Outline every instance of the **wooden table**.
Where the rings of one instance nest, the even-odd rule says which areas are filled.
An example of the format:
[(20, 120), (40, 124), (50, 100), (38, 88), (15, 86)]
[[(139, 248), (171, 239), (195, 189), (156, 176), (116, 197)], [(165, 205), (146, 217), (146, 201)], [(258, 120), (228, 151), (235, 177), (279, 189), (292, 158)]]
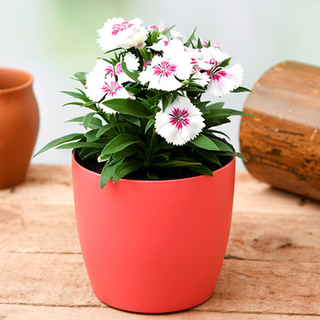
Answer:
[(289, 319), (320, 319), (320, 203), (306, 199), (274, 189), (253, 179), (245, 172), (237, 172), (234, 212), (231, 233), (226, 257), (215, 293), (207, 302), (188, 311), (157, 316), (128, 313), (108, 307), (97, 299), (92, 291), (85, 269), (78, 240), (74, 214), (71, 175), (70, 166), (58, 166), (32, 165), (29, 170), (26, 182), (14, 189), (0, 191), (0, 320), (33, 320), (150, 319), (235, 319), (239, 320), (256, 319), (280, 320)]

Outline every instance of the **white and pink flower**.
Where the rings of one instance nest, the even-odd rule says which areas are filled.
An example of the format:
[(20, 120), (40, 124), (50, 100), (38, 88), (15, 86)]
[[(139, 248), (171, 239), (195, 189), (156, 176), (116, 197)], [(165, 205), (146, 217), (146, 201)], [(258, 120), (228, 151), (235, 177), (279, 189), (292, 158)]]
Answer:
[(99, 37), (97, 40), (98, 43), (104, 51), (107, 51), (115, 49), (119, 47), (126, 49), (133, 47), (140, 48), (144, 46), (144, 41), (146, 40), (148, 32), (146, 28), (142, 25), (143, 21), (139, 18), (136, 18), (132, 20), (128, 20), (126, 21), (122, 18), (113, 18), (107, 20), (102, 28), (98, 30)]
[(175, 91), (183, 85), (181, 81), (188, 79), (192, 73), (193, 68), (190, 56), (185, 51), (182, 43), (177, 40), (172, 40), (163, 49), (163, 56), (158, 55), (154, 56), (150, 64), (140, 73), (139, 80), (142, 84), (150, 83), (148, 84), (149, 89), (154, 89), (168, 91)]
[(223, 69), (218, 68), (217, 71), (212, 72), (208, 71), (207, 73), (210, 77), (210, 81), (208, 85), (208, 92), (216, 96), (220, 97), (229, 93), (239, 87), (243, 79), (243, 70), (242, 66), (238, 63), (229, 68), (221, 68)]
[(169, 104), (165, 111), (160, 111), (156, 114), (155, 121), (155, 129), (157, 133), (162, 137), (169, 143), (176, 145), (183, 145), (189, 141), (197, 137), (204, 127), (205, 127), (204, 120), (200, 111), (197, 107), (192, 104), (190, 100), (186, 97), (177, 97), (173, 103)]
[(182, 59), (172, 59), (159, 56), (155, 56), (145, 70), (140, 73), (139, 80), (143, 85), (149, 83), (148, 88), (153, 89), (168, 91), (173, 91), (179, 88), (183, 85), (180, 80), (184, 80), (188, 79), (192, 71), (192, 66), (188, 60)]
[[(116, 75), (122, 74), (121, 65), (117, 64), (115, 68), (112, 65), (101, 59), (98, 59), (96, 64), (92, 71), (86, 75), (86, 81), (85, 92), (88, 98), (93, 101), (98, 102), (103, 99), (103, 101), (115, 98), (134, 98), (122, 85), (119, 81), (116, 80)], [(108, 108), (104, 110), (107, 112), (113, 112)], [(101, 107), (104, 108), (103, 104)]]

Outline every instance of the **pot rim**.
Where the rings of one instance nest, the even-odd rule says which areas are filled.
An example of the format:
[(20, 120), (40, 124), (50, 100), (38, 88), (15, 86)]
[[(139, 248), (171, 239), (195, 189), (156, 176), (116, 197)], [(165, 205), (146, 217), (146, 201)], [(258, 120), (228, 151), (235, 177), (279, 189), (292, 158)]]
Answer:
[[(189, 181), (194, 179), (205, 178), (214, 178), (209, 176), (203, 175), (198, 175), (198, 176), (183, 178), (173, 179), (153, 180), (148, 180), (128, 179), (120, 179), (119, 182), (122, 181), (123, 184), (124, 180), (127, 183), (144, 183), (148, 184), (155, 183), (157, 184), (162, 183), (169, 183), (167, 182), (174, 183), (178, 183), (182, 181)], [(72, 164), (81, 167), (84, 171), (96, 176), (100, 178), (101, 174), (95, 172), (84, 167), (80, 164), (79, 164), (75, 158), (75, 157), (74, 153), (76, 149), (72, 149)], [(235, 161), (236, 156), (233, 156), (229, 162), (220, 168), (216, 170), (212, 171), (213, 175), (223, 170), (226, 170), (228, 167), (232, 166)]]
[(14, 68), (0, 67), (0, 74), (2, 70), (18, 72), (21, 74), (27, 75), (29, 78), (26, 82), (20, 85), (14, 86), (9, 88), (1, 89), (0, 87), (0, 93), (6, 93), (15, 91), (23, 89), (28, 87), (32, 84), (34, 79), (32, 75), (28, 72), (23, 70)]

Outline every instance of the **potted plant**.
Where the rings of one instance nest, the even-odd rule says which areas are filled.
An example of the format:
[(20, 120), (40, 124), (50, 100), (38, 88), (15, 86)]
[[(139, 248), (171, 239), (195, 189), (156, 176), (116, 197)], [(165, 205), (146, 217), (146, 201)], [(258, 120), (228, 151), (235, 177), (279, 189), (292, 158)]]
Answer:
[(81, 123), (87, 132), (67, 135), (50, 142), (39, 153), (53, 147), (73, 149), (72, 162), (75, 205), (78, 231), (85, 264), (95, 293), (100, 300), (114, 307), (130, 311), (152, 313), (177, 311), (195, 306), (207, 300), (213, 293), (223, 261), (230, 229), (233, 198), (235, 166), (235, 156), (242, 157), (219, 135), (227, 136), (213, 128), (230, 121), (229, 116), (245, 114), (239, 111), (223, 108), (224, 102), (211, 103), (200, 98), (207, 92), (218, 98), (230, 92), (250, 91), (240, 86), (243, 76), (242, 67), (238, 63), (229, 67), (231, 56), (226, 53), (215, 43), (196, 37), (195, 32), (185, 41), (180, 33), (162, 24), (144, 27), (140, 18), (125, 20), (121, 18), (113, 18), (108, 20), (98, 32), (98, 42), (106, 56), (97, 60), (92, 71), (76, 73), (75, 77), (85, 88), (65, 93), (81, 101), (67, 103), (91, 109), (86, 115), (69, 120)]

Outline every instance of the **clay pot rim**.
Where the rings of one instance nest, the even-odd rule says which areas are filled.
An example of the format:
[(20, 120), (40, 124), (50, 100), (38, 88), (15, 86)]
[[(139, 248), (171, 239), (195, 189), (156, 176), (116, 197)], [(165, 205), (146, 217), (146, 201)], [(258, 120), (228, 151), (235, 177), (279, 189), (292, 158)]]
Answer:
[(24, 84), (3, 89), (0, 88), (0, 93), (5, 93), (20, 90), (28, 87), (32, 84), (34, 79), (32, 75), (28, 72), (23, 70), (14, 68), (0, 67), (0, 75), (2, 70), (12, 71), (19, 72), (19, 73), (27, 75), (30, 78)]
[[(188, 181), (196, 179), (211, 178), (211, 177), (204, 175), (197, 175), (199, 176), (195, 176), (186, 178), (171, 179), (157, 180), (149, 180), (127, 179), (121, 179), (117, 182), (126, 183), (130, 183), (149, 184), (154, 184), (177, 183), (181, 183), (181, 181)], [(90, 170), (84, 167), (76, 161), (74, 153), (75, 149), (74, 148), (72, 151), (72, 164), (76, 166), (81, 167), (84, 171), (100, 178), (101, 174), (98, 173)], [(219, 172), (225, 170), (231, 166), (232, 166), (235, 161), (236, 156), (233, 156), (228, 163), (224, 165), (220, 168), (213, 171), (213, 175), (214, 175)]]

